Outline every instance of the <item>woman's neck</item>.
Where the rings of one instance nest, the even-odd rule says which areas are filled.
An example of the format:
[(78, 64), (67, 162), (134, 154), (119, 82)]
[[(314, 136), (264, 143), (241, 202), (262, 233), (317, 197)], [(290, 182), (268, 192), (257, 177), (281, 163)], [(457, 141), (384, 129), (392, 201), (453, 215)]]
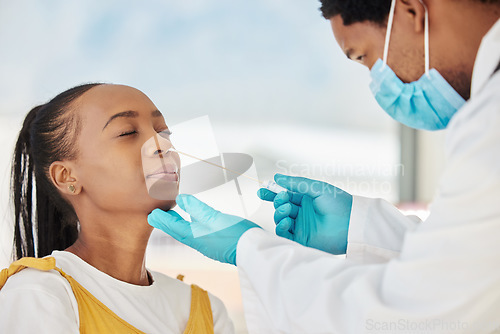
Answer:
[(153, 228), (148, 225), (144, 218), (140, 221), (127, 218), (120, 221), (113, 219), (113, 221), (105, 220), (80, 221), (81, 225), (80, 233), (76, 242), (65, 250), (76, 255), (94, 267), (116, 279), (132, 284), (147, 286), (151, 284), (145, 265), (145, 254), (148, 241)]

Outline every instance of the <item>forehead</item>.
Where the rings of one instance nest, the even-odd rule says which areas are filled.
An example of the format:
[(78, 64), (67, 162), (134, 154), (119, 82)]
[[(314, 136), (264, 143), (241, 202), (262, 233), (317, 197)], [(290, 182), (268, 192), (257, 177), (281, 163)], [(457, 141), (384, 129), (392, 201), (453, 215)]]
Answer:
[(385, 35), (385, 27), (373, 22), (368, 21), (358, 22), (345, 26), (340, 15), (337, 15), (329, 19), (336, 40), (340, 47), (345, 52), (352, 48), (369, 47), (378, 47), (384, 43)]
[(105, 84), (94, 87), (81, 96), (76, 103), (79, 110), (84, 118), (106, 118), (118, 112), (131, 110), (139, 112), (146, 112), (151, 113), (151, 111), (156, 109), (156, 107), (150, 99), (145, 94), (138, 90), (129, 86)]

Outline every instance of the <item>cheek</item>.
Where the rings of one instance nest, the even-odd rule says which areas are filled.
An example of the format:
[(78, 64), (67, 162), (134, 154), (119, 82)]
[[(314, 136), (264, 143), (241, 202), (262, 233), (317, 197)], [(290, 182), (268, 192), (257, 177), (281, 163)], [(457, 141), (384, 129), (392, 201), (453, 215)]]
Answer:
[(391, 68), (402, 81), (406, 83), (416, 81), (425, 73), (425, 68), (424, 33), (415, 33), (412, 26), (402, 23), (397, 24), (395, 20), (394, 26), (392, 30), (388, 54), (388, 64)]
[(388, 65), (404, 83), (416, 81), (425, 73), (425, 60), (423, 48), (410, 44), (404, 42), (400, 43), (390, 43), (393, 45), (389, 47)]
[(370, 49), (374, 51), (372, 51), (367, 58), (365, 63), (363, 64), (365, 65), (370, 69), (372, 68), (375, 63), (378, 59), (383, 59), (383, 45), (381, 46), (377, 44), (378, 45), (372, 45), (374, 46)]
[(115, 182), (121, 182), (122, 185), (126, 185), (129, 183), (133, 183), (137, 179), (141, 180), (142, 176), (141, 163), (140, 159), (129, 158), (125, 159), (127, 156), (120, 155), (112, 156), (109, 155), (104, 157), (96, 157), (86, 163), (86, 180), (94, 184), (107, 184)]
[(372, 67), (378, 59), (383, 59), (383, 52), (384, 48), (385, 34), (379, 32), (375, 34), (372, 35), (368, 44), (368, 48), (367, 57), (365, 65), (369, 68), (371, 69)]
[(139, 196), (147, 195), (142, 169), (140, 156), (134, 157), (125, 153), (113, 155), (104, 153), (89, 156), (81, 161), (81, 166), (82, 174), (81, 180), (83, 188), (89, 197), (103, 203), (115, 200), (129, 202), (132, 197)]
[[(156, 208), (160, 208), (166, 210), (173, 208), (176, 204), (175, 199), (178, 193), (178, 184), (170, 189), (171, 196), (167, 199), (162, 200), (154, 199), (149, 195), (143, 170), (143, 163), (140, 152), (131, 152), (122, 150), (118, 151), (99, 151), (96, 149), (83, 155), (79, 162), (80, 170), (80, 179), (85, 195), (94, 206), (101, 209), (122, 211), (141, 212), (147, 214)], [(180, 168), (180, 159), (177, 153), (170, 160)]]

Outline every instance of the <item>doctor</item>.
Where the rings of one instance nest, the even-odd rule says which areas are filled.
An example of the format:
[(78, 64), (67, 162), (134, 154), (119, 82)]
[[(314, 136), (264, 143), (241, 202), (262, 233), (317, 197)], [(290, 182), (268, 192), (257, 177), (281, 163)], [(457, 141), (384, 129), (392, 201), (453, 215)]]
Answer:
[[(248, 327), (250, 333), (385, 333), (394, 332), (417, 333), (489, 333), (500, 329), (500, 14), (500, 0), (322, 0), (322, 14), (330, 20), (336, 40), (348, 57), (370, 68), (372, 77), (371, 89), (380, 105), (395, 119), (409, 126), (430, 130), (448, 128), (446, 147), (447, 165), (431, 208), (430, 216), (423, 222), (405, 216), (384, 200), (353, 196), (324, 182), (281, 175), (275, 177), (275, 182), (291, 191), (277, 194), (261, 189), (258, 196), (274, 202), (277, 236), (242, 218), (221, 213), (188, 195), (179, 195), (177, 202), (180, 208), (189, 213), (192, 221), (186, 221), (173, 211), (154, 210), (149, 217), (149, 223), (211, 258), (238, 266)], [(346, 260), (330, 255), (346, 253)]]

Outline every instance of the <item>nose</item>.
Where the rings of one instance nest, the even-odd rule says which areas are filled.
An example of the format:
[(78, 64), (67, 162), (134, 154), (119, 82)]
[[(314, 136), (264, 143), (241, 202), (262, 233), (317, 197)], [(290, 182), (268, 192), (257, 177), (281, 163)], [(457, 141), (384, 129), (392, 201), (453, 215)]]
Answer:
[(142, 150), (143, 155), (150, 157), (157, 157), (162, 158), (174, 148), (170, 140), (161, 135), (157, 133), (154, 133), (153, 136), (144, 143)]
[(163, 158), (162, 154), (163, 155), (168, 153), (170, 149), (174, 148), (173, 147), (172, 143), (167, 139), (160, 135), (155, 135), (154, 137), (156, 149), (153, 154), (155, 155), (159, 155), (161, 159), (162, 158)]

